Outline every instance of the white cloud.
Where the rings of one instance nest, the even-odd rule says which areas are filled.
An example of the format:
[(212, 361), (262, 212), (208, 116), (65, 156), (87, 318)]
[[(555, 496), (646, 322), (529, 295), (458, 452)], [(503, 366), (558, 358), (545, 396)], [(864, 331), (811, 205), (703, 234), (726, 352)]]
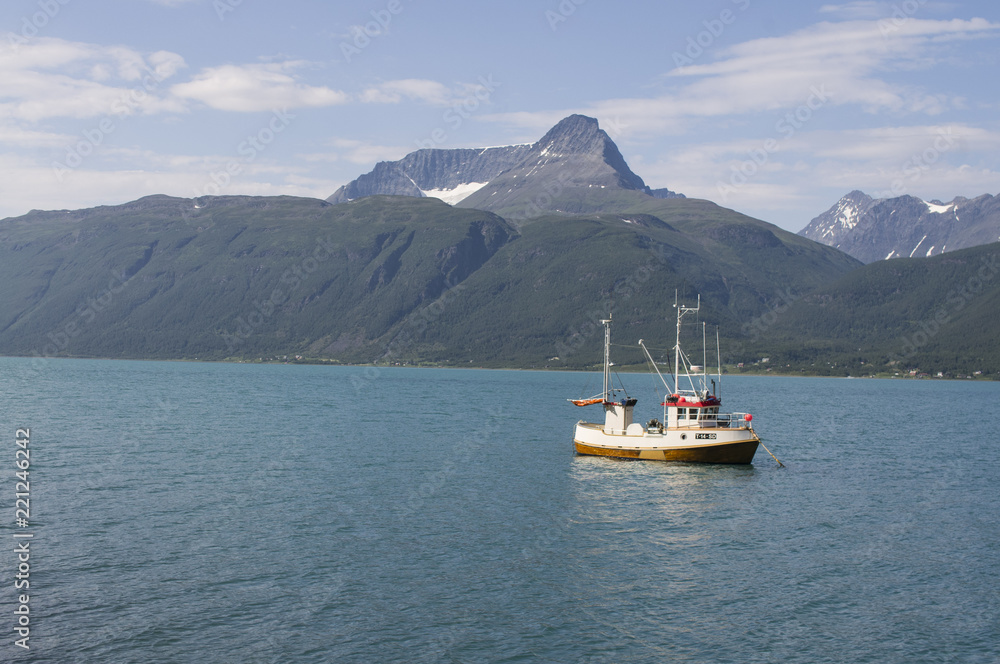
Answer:
[(941, 98), (883, 80), (886, 74), (894, 70), (930, 67), (935, 61), (926, 54), (931, 44), (995, 32), (1000, 26), (981, 19), (940, 21), (910, 19), (898, 22), (864, 21), (819, 24), (784, 37), (752, 40), (723, 51), (723, 59), (716, 63), (696, 64), (673, 71), (674, 76), (700, 78), (685, 89), (681, 100), (705, 105), (708, 114), (727, 114), (790, 107), (801, 103), (802, 94), (812, 86), (822, 84), (830, 88), (833, 103), (858, 105), (870, 112), (893, 110), (932, 112), (942, 106)]
[[(0, 217), (21, 215), (32, 209), (43, 207), (48, 210), (78, 209), (96, 206), (122, 204), (151, 194), (163, 194), (188, 198), (205, 191), (213, 182), (211, 173), (225, 173), (233, 162), (233, 157), (224, 155), (168, 155), (133, 149), (107, 149), (103, 159), (60, 176), (49, 166), (28, 158), (0, 152), (0, 182), (4, 182), (4, 195), (0, 203)], [(311, 177), (293, 167), (262, 159), (251, 163), (240, 161), (240, 171), (218, 193), (224, 195), (285, 195), (326, 198), (341, 184), (321, 177)]]
[(857, 0), (843, 4), (828, 4), (820, 7), (819, 13), (824, 14), (831, 14), (838, 17), (852, 20), (859, 19), (869, 19), (878, 18), (890, 15), (892, 9), (890, 3), (870, 0)]
[(39, 37), (22, 44), (0, 41), (0, 120), (35, 123), (53, 118), (91, 118), (168, 112), (186, 113), (194, 101), (217, 110), (240, 112), (257, 112), (279, 108), (326, 107), (352, 102), (397, 104), (408, 100), (439, 107), (459, 103), (478, 93), (482, 86), (474, 84), (447, 85), (428, 79), (404, 79), (387, 81), (367, 88), (355, 99), (345, 92), (324, 86), (309, 85), (295, 74), (308, 63), (295, 60), (248, 64), (228, 64), (203, 69), (185, 82), (168, 82), (187, 66), (182, 56), (166, 50), (146, 54), (124, 46), (106, 46)]
[(838, 131), (801, 131), (779, 140), (774, 151), (761, 153), (762, 141), (748, 138), (677, 146), (649, 163), (639, 155), (625, 154), (628, 163), (653, 188), (665, 186), (695, 198), (704, 198), (796, 231), (850, 190), (861, 189), (873, 196), (910, 194), (928, 200), (935, 198), (948, 201), (957, 195), (972, 196), (1000, 192), (1000, 175), (995, 168), (994, 156), (1000, 149), (1000, 132), (962, 124), (925, 124)]
[(451, 95), (450, 90), (444, 85), (436, 81), (424, 79), (403, 79), (385, 82), (365, 90), (360, 97), (362, 101), (372, 103), (398, 103), (405, 98), (435, 104), (447, 103)]
[(936, 114), (965, 102), (940, 93), (931, 94), (912, 86), (892, 83), (891, 72), (930, 67), (937, 61), (927, 54), (930, 48), (946, 42), (997, 34), (1000, 24), (980, 19), (943, 21), (908, 19), (896, 22), (862, 21), (817, 24), (785, 36), (751, 40), (719, 51), (717, 62), (694, 63), (671, 71), (666, 78), (682, 84), (663, 96), (599, 100), (583, 107), (535, 113), (495, 114), (484, 118), (537, 129), (573, 112), (621, 120), (624, 135), (683, 134), (692, 124), (707, 119), (717, 124), (719, 118), (799, 107), (819, 87), (829, 91), (830, 104), (855, 105), (872, 114), (883, 112)]
[(836, 17), (850, 20), (863, 19), (883, 18), (892, 16), (903, 17), (913, 16), (917, 14), (954, 12), (959, 5), (953, 2), (939, 2), (924, 0), (918, 2), (905, 2), (898, 0), (891, 2), (884, 0), (855, 0), (842, 4), (827, 4), (820, 7), (819, 13), (832, 15)]
[(419, 101), (434, 106), (446, 106), (462, 102), (472, 97), (482, 99), (489, 91), (480, 84), (462, 84), (451, 88), (437, 81), (425, 79), (398, 79), (384, 82), (364, 90), (359, 97), (360, 101), (370, 103), (399, 103), (405, 100)]
[[(936, 199), (948, 202), (958, 195), (973, 198), (986, 193), (1000, 194), (1000, 172), (987, 167), (964, 164), (934, 164), (925, 169), (912, 168), (905, 173), (896, 169), (886, 170), (859, 163), (853, 168), (835, 164), (820, 164), (813, 172), (813, 177), (822, 178), (827, 185), (837, 187), (838, 196), (854, 189), (860, 188), (875, 198), (911, 195), (927, 200)], [(824, 209), (818, 204), (813, 206), (814, 216)], [(833, 198), (826, 203), (827, 207), (837, 199)]]
[(346, 161), (350, 163), (368, 167), (379, 161), (394, 161), (400, 159), (413, 150), (409, 147), (378, 145), (359, 140), (339, 138), (335, 138), (327, 142), (335, 149), (331, 151), (296, 155), (307, 162), (331, 162)]
[(348, 94), (326, 87), (309, 86), (300, 82), (290, 73), (306, 63), (298, 61), (242, 65), (226, 65), (208, 68), (199, 73), (189, 82), (174, 85), (170, 91), (179, 98), (197, 100), (216, 110), (249, 112), (264, 111), (279, 108), (319, 107), (343, 104), (350, 100)]
[(75, 139), (72, 135), (26, 129), (15, 125), (0, 125), (0, 145), (9, 146), (16, 146), (20, 148), (45, 147), (49, 148), (63, 146)]
[(991, 155), (1000, 150), (1000, 132), (959, 124), (898, 126), (831, 132), (816, 132), (801, 138), (809, 143), (801, 147), (822, 159), (835, 159), (847, 161), (857, 161), (884, 166), (897, 165), (938, 145), (941, 152), (968, 155), (979, 153)]
[(139, 113), (177, 112), (184, 110), (177, 100), (165, 98), (157, 93), (164, 80), (174, 75), (185, 66), (183, 58), (175, 53), (159, 51), (149, 55), (121, 46), (106, 47), (51, 38), (38, 37), (24, 44), (0, 43), (0, 76), (4, 82), (0, 94), (0, 119), (35, 122), (58, 117), (84, 118)]

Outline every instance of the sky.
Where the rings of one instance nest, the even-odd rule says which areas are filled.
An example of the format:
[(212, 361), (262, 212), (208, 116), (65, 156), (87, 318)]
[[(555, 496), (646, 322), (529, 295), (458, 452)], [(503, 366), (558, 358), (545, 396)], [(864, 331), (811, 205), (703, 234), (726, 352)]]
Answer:
[(828, 2), (721, 0), (646, 2), (595, 0), (514, 0), (474, 3), (445, 0), (367, 0), (349, 3), (288, 0), (6, 0), (0, 8), (0, 219), (38, 209), (72, 209), (125, 203), (147, 195), (290, 195), (323, 198), (383, 160), (395, 160), (421, 147), (466, 148), (534, 142), (563, 117), (576, 112), (596, 117), (646, 184), (706, 199), (796, 232), (854, 188), (879, 198), (909, 194), (931, 201), (1000, 193), (1000, 4), (919, 0)]

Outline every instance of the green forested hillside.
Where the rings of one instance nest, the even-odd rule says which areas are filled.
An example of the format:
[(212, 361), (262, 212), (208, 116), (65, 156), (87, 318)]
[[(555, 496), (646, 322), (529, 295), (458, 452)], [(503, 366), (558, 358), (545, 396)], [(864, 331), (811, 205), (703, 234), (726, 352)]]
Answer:
[(774, 361), (839, 374), (918, 370), (927, 373), (972, 374), (978, 370), (991, 375), (1000, 371), (1000, 242), (925, 258), (888, 260), (867, 265), (814, 292), (801, 297), (760, 331), (753, 345), (757, 354), (773, 355)]
[(405, 204), (369, 199), (337, 207), (315, 199), (225, 197), (190, 200), (156, 196), (127, 205), (67, 213), (36, 213), (0, 222), (0, 351), (6, 354), (181, 358), (257, 357), (263, 354), (336, 354), (341, 346), (350, 347), (354, 337), (379, 337), (409, 313), (441, 296), (449, 282), (461, 282), (515, 234), (503, 220), (487, 212), (456, 210), (433, 199), (405, 199)]
[(126, 205), (71, 212), (36, 212), (0, 223), (0, 350), (3, 354), (222, 359), (296, 356), (350, 362), (429, 362), (502, 366), (588, 366), (600, 356), (595, 321), (613, 307), (616, 339), (632, 345), (641, 336), (658, 346), (671, 343), (673, 290), (688, 298), (703, 294), (703, 320), (722, 326), (723, 337), (740, 341), (748, 336), (746, 321), (766, 314), (790, 286), (806, 293), (845, 274), (860, 264), (839, 252), (704, 201), (647, 199), (625, 213), (543, 216), (520, 220), (516, 227), (490, 212), (453, 208), (435, 199), (377, 196), (339, 205), (291, 197), (222, 197), (193, 200), (154, 196)]
[[(767, 311), (778, 298), (778, 291), (794, 281), (803, 289), (815, 289), (859, 265), (838, 251), (818, 251), (815, 242), (783, 241), (788, 233), (705, 202), (699, 213), (713, 216), (711, 223), (691, 224), (691, 200), (675, 207), (664, 201), (657, 216), (639, 213), (541, 217), (522, 224), (519, 238), (500, 249), (484, 269), (471, 276), (464, 291), (456, 295), (455, 304), (440, 315), (441, 327), (428, 334), (445, 342), (435, 360), (464, 345), (478, 360), (502, 363), (511, 357), (533, 365), (548, 358), (549, 366), (582, 366), (599, 361), (602, 337), (596, 322), (611, 310), (615, 316), (614, 337), (617, 343), (633, 345), (642, 337), (652, 346), (669, 347), (674, 343), (673, 306), (675, 290), (691, 304), (700, 292), (704, 306), (700, 317), (712, 326), (719, 325), (726, 340), (745, 338), (744, 322)], [(638, 351), (617, 351), (621, 363), (642, 362)]]
[(638, 196), (624, 202), (616, 191), (607, 206), (624, 210), (525, 217), (513, 224), (489, 212), (451, 207), (435, 199), (377, 196), (337, 205), (294, 197), (145, 198), (126, 205), (77, 211), (39, 212), (0, 221), (0, 353), (33, 356), (232, 359), (291, 358), (345, 362), (431, 363), (458, 366), (589, 367), (600, 361), (602, 336), (598, 320), (613, 312), (617, 363), (642, 364), (636, 341), (664, 350), (672, 345), (674, 292), (688, 304), (702, 294), (701, 321), (721, 329), (724, 362), (743, 369), (855, 375), (913, 370), (962, 374), (1000, 372), (1000, 283), (997, 244), (921, 259), (897, 259), (864, 266), (845, 254), (706, 201)]

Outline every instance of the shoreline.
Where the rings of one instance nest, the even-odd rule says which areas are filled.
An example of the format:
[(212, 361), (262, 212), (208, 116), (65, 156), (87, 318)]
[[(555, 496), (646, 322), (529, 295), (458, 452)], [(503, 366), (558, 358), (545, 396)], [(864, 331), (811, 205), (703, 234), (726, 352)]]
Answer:
[[(342, 362), (338, 360), (317, 358), (287, 359), (264, 358), (253, 360), (233, 358), (213, 359), (191, 358), (138, 358), (70, 356), (53, 356), (47, 357), (16, 355), (0, 355), (1, 359), (19, 359), (45, 362), (52, 360), (130, 361), (137, 362), (178, 362), (216, 364), (290, 365), (307, 366), (350, 367), (361, 369), (439, 369), (554, 372), (583, 373), (598, 373), (602, 370), (597, 364), (593, 367), (519, 366), (504, 366), (462, 365), (439, 363), (394, 363), (390, 364)], [(747, 371), (724, 365), (722, 376), (727, 377), (749, 376), (762, 377), (784, 377), (859, 379), (989, 381), (1000, 381), (1000, 375), (985, 374), (977, 375), (917, 375), (883, 372), (864, 375), (838, 374), (798, 371)], [(616, 367), (617, 373), (636, 374), (648, 373), (648, 368), (640, 365)], [(708, 375), (718, 375), (712, 371)]]

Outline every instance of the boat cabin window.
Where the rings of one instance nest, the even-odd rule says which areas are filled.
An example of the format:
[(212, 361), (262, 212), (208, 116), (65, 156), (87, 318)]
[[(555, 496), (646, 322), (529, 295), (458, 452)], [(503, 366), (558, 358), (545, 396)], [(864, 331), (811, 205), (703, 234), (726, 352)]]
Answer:
[(678, 420), (680, 420), (686, 419), (686, 408), (678, 408), (677, 410), (678, 416), (677, 414)]

